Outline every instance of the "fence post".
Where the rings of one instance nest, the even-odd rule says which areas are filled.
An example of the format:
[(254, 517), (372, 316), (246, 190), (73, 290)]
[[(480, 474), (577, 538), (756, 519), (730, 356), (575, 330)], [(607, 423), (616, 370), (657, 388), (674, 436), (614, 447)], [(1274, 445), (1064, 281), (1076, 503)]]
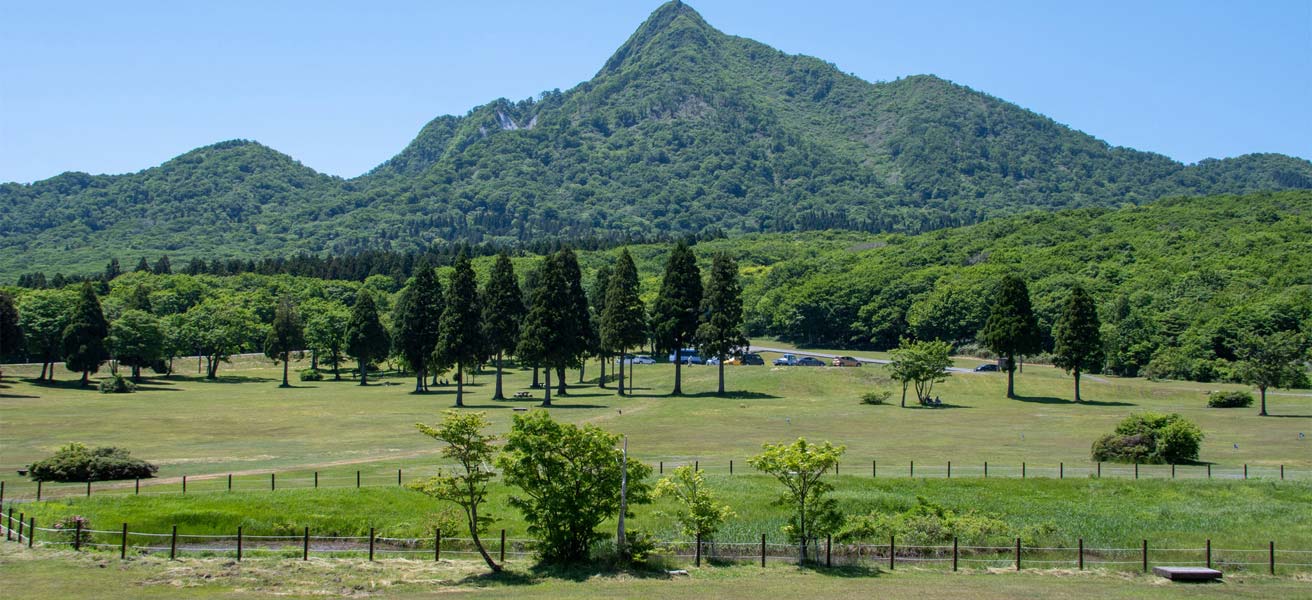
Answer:
[(1212, 472), (1211, 465), (1210, 463), (1206, 465), (1207, 474), (1207, 478), (1210, 480), (1212, 477)]
[[(26, 514), (20, 511), (18, 522), (17, 537), (17, 541), (21, 544), (23, 540), (23, 531), (25, 524)], [(11, 522), (12, 520), (12, 509), (11, 511)]]
[(270, 473), (271, 479), (271, 491), (276, 490), (276, 473)]
[(1243, 466), (1243, 479), (1247, 480), (1248, 476), (1248, 465), (1245, 463)]
[(1064, 479), (1064, 462), (1059, 462), (1059, 479)]
[(242, 558), (243, 543), (243, 531), (242, 526), (238, 526), (237, 533), (237, 561), (240, 562)]
[(950, 479), (951, 477), (951, 460), (947, 461), (947, 478)]
[(369, 561), (373, 561), (375, 552), (375, 528), (371, 526), (369, 536), (369, 546), (368, 550), (369, 554)]
[(87, 498), (91, 496), (91, 482), (89, 479), (86, 483), (86, 490), (85, 494)]
[[(1285, 469), (1283, 464), (1281, 464), (1280, 467), (1280, 479), (1283, 481), (1285, 478)], [(0, 489), (1, 492), (3, 490), (1, 489)]]
[(304, 529), (303, 540), (303, 561), (308, 560), (309, 546), (309, 528), (307, 525)]
[(733, 476), (734, 470), (734, 462), (731, 458), (729, 461), (729, 474)]
[(910, 460), (910, 477), (914, 479), (914, 460)]
[(172, 526), (170, 545), (170, 560), (174, 560), (176, 558), (177, 540), (177, 526), (176, 524)]
[(1148, 570), (1148, 542), (1146, 539), (1142, 541), (1142, 549), (1141, 553), (1142, 565), (1142, 569), (1145, 574)]
[(75, 519), (75, 526), (74, 551), (80, 551), (81, 540), (82, 524), (82, 519)]
[(361, 481), (360, 471), (358, 469), (356, 475), (356, 479), (357, 489), (361, 488), (360, 487)]
[(1078, 541), (1078, 554), (1077, 561), (1079, 570), (1084, 570), (1084, 542), (1082, 536)]
[(1022, 479), (1026, 479), (1026, 464), (1023, 460), (1022, 465)]
[(6, 530), (6, 541), (12, 541), (13, 525), (13, 509), (12, 504), (8, 511), (5, 530)]
[(1018, 572), (1021, 568), (1021, 538), (1017, 537), (1015, 541), (1015, 568)]
[(694, 472), (699, 472), (699, 461), (695, 459), (694, 464)]
[(0, 506), (3, 506), (4, 491), (5, 483), (3, 480), (0, 480)]
[(398, 468), (397, 471), (397, 485), (400, 486), (402, 485), (402, 469)]
[(955, 573), (958, 569), (958, 538), (954, 535), (953, 542), (952, 569)]
[(319, 486), (319, 475), (317, 471), (315, 471), (314, 474), (314, 487), (316, 490)]
[(659, 474), (663, 475), (663, 460), (661, 460), (658, 465), (659, 471), (658, 475)]
[(1096, 478), (1100, 478), (1101, 476), (1101, 461), (1097, 461), (1097, 471)]
[[(834, 464), (834, 475), (837, 476), (839, 475), (839, 463), (836, 461)], [(1282, 467), (1282, 474), (1283, 472), (1283, 465)]]
[(1212, 565), (1212, 547), (1210, 538), (1206, 540), (1205, 554), (1206, 558), (1206, 567), (1211, 569)]
[[(1274, 541), (1269, 541), (1269, 575), (1275, 575), (1275, 548)], [(31, 539), (31, 535), (29, 533), (29, 543)]]
[(441, 544), (442, 536), (440, 527), (435, 529), (435, 550), (434, 561), (440, 561)]
[(186, 490), (187, 476), (183, 474), (182, 479), (182, 494), (184, 495), (186, 494)]
[(40, 480), (38, 480), (37, 484), (37, 489), (36, 500), (39, 501), (41, 500), (42, 492), (42, 486), (43, 482)]
[(1139, 464), (1136, 462), (1134, 465), (1134, 478), (1135, 480), (1139, 479)]
[(1171, 465), (1171, 478), (1174, 479), (1176, 478), (1176, 466), (1173, 462)]
[(872, 478), (877, 478), (877, 460), (872, 460)]
[(761, 556), (760, 554), (762, 568), (766, 567), (766, 534), (762, 533), (761, 536)]
[[(29, 517), (28, 540), (28, 547), (31, 548), (33, 547), (35, 534), (35, 517)], [(1271, 568), (1274, 569), (1274, 566)]]
[(700, 568), (701, 564), (701, 535), (699, 531), (695, 537), (695, 566)]
[(120, 559), (126, 559), (126, 552), (128, 541), (128, 524), (123, 522), (122, 527), (120, 550)]
[(889, 565), (890, 571), (895, 570), (895, 536), (890, 534), (889, 553)]
[(232, 490), (233, 481), (232, 480), (232, 474), (228, 474), (227, 479), (227, 490), (230, 491)]
[(988, 478), (988, 462), (984, 460), (984, 478)]
[(500, 562), (505, 563), (505, 557), (506, 535), (504, 527), (500, 532), (500, 543), (499, 558)]

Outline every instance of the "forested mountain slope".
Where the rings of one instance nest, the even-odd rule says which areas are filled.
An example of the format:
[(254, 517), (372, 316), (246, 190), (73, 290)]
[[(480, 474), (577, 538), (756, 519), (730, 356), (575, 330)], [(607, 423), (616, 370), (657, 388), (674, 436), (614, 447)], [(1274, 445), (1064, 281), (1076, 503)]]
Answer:
[(254, 257), (302, 251), (341, 254), (370, 249), (408, 250), (451, 241), (515, 241), (593, 237), (620, 239), (721, 230), (731, 234), (826, 229), (911, 233), (971, 223), (1028, 210), (1137, 204), (1164, 197), (1312, 187), (1312, 162), (1277, 154), (1256, 154), (1186, 166), (1160, 155), (1115, 147), (1000, 99), (932, 76), (916, 76), (883, 83), (867, 83), (815, 58), (785, 54), (762, 44), (716, 31), (686, 4), (672, 2), (657, 9), (589, 82), (520, 102), (501, 100), (430, 122), (407, 148), (366, 175), (347, 180), (325, 176), (257, 143), (233, 141), (202, 148), (140, 173), (105, 177), (71, 173), (28, 185), (0, 184), (0, 279), (11, 280), (24, 268), (86, 270), (101, 265), (106, 254), (169, 254), (175, 258)]

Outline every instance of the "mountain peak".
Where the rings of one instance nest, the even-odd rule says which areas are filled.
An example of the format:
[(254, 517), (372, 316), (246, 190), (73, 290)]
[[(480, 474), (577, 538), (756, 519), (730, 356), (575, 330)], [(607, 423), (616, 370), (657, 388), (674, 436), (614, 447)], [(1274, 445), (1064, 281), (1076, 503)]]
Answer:
[(644, 50), (655, 45), (670, 47), (691, 45), (704, 46), (711, 44), (715, 37), (723, 34), (709, 25), (695, 9), (679, 0), (673, 0), (658, 7), (614, 54), (602, 68), (601, 73), (612, 73), (635, 61)]

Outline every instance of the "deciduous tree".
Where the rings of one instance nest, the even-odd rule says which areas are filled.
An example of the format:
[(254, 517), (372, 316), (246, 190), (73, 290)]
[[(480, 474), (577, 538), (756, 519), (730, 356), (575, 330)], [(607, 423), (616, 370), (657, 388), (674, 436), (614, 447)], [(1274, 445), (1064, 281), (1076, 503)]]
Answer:
[(1252, 332), (1245, 334), (1240, 341), (1238, 352), (1239, 360), (1235, 370), (1242, 381), (1258, 387), (1260, 394), (1260, 416), (1267, 416), (1266, 393), (1268, 388), (1278, 388), (1305, 381), (1306, 376), (1304, 363), (1308, 358), (1308, 341), (1306, 336), (1294, 331), (1281, 331), (1263, 335)]
[(490, 424), (482, 412), (464, 414), (453, 410), (447, 410), (442, 422), (435, 428), (418, 422), (417, 428), (423, 433), (446, 445), (441, 450), (442, 455), (457, 462), (460, 469), (449, 474), (440, 474), (412, 487), (440, 500), (450, 501), (460, 506), (464, 512), (473, 544), (489, 567), (495, 572), (502, 571), (502, 566), (494, 562), (482, 544), (480, 536), (493, 520), (490, 515), (479, 513), (479, 509), (486, 501), (488, 484), (496, 475), (490, 468), (497, 450), (494, 444), (497, 436), (484, 433)]
[(118, 363), (130, 367), (132, 380), (141, 382), (141, 368), (158, 364), (164, 355), (165, 343), (165, 334), (157, 318), (146, 312), (135, 309), (126, 311), (111, 324), (108, 345)]
[(820, 445), (809, 444), (803, 437), (790, 444), (765, 444), (761, 454), (749, 459), (749, 465), (775, 478), (787, 489), (777, 502), (792, 509), (793, 514), (784, 529), (790, 540), (799, 543), (800, 560), (807, 561), (807, 544), (809, 540), (836, 531), (842, 524), (842, 515), (837, 511), (835, 502), (826, 495), (834, 488), (827, 482), (821, 480), (824, 474), (833, 469), (845, 451), (845, 446), (834, 446), (827, 441)]

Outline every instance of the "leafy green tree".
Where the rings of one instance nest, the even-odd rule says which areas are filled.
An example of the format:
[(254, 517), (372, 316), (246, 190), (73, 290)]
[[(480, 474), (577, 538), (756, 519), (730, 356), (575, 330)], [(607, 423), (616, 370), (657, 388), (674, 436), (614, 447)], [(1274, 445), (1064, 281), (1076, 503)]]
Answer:
[(1016, 356), (1037, 353), (1041, 350), (1042, 337), (1031, 303), (1029, 293), (1024, 281), (1013, 275), (1006, 275), (1002, 280), (988, 319), (981, 334), (984, 344), (993, 352), (1005, 358), (1008, 378), (1007, 397), (1014, 398), (1014, 376), (1017, 364)]
[(463, 250), (456, 260), (447, 290), (445, 308), (442, 313), (436, 350), (446, 361), (455, 365), (457, 386), (456, 407), (463, 407), (463, 388), (466, 366), (471, 365), (481, 357), (480, 322), (480, 308), (476, 279), (469, 256)]
[(450, 501), (460, 506), (464, 512), (473, 544), (493, 572), (501, 572), (502, 566), (494, 562), (482, 544), (480, 536), (493, 520), (490, 515), (479, 515), (479, 509), (486, 501), (488, 484), (496, 476), (491, 467), (497, 450), (494, 444), (497, 436), (484, 433), (490, 424), (482, 412), (465, 414), (448, 409), (442, 422), (435, 428), (418, 422), (417, 428), (426, 435), (445, 444), (441, 451), (443, 456), (458, 463), (462, 471), (453, 471), (450, 475), (440, 474), (412, 487), (440, 500)]
[(702, 474), (689, 466), (681, 466), (674, 470), (671, 476), (661, 479), (654, 489), (653, 498), (670, 497), (678, 503), (678, 508), (673, 514), (674, 520), (679, 524), (682, 535), (704, 541), (713, 540), (723, 523), (735, 515), (729, 506), (717, 500), (714, 494), (708, 487)]
[(1244, 335), (1240, 342), (1236, 370), (1239, 377), (1244, 382), (1258, 387), (1260, 394), (1260, 416), (1267, 416), (1266, 399), (1267, 389), (1273, 387), (1285, 387), (1306, 381), (1306, 367), (1304, 363), (1308, 358), (1308, 341), (1305, 335), (1291, 331), (1280, 331), (1265, 335), (1251, 332)]
[(1104, 327), (1103, 337), (1106, 341), (1106, 371), (1116, 375), (1126, 377), (1139, 376), (1141, 370), (1148, 365), (1159, 344), (1153, 325), (1139, 310), (1133, 307), (1129, 298), (1123, 294), (1118, 296), (1112, 308), (1109, 322)]
[(346, 331), (345, 344), (346, 352), (357, 360), (361, 386), (367, 385), (367, 374), (369, 365), (373, 360), (386, 357), (390, 347), (390, 339), (387, 331), (380, 321), (375, 301), (371, 292), (362, 288), (357, 296)]
[(289, 298), (284, 297), (279, 303), (272, 325), (264, 343), (264, 349), (265, 355), (276, 362), (281, 362), (283, 367), (283, 379), (280, 387), (286, 388), (290, 386), (288, 375), (291, 353), (304, 349), (305, 343), (305, 336), (304, 327), (299, 313)]
[(600, 337), (601, 319), (605, 309), (605, 299), (606, 293), (612, 273), (612, 268), (606, 264), (602, 264), (597, 270), (594, 277), (593, 284), (588, 290), (588, 301), (591, 309), (590, 315), (595, 331), (596, 352), (600, 360), (599, 388), (606, 388), (606, 368), (609, 357), (609, 353), (601, 343)]
[(605, 306), (600, 321), (600, 346), (621, 356), (619, 367), (618, 392), (621, 397), (625, 394), (624, 357), (628, 349), (641, 345), (646, 339), (646, 319), (645, 308), (640, 296), (638, 273), (634, 261), (627, 249), (621, 251), (614, 270), (608, 281)]
[(621, 508), (621, 480), (626, 479), (628, 505), (644, 504), (650, 501), (650, 486), (645, 481), (651, 474), (651, 467), (632, 458), (625, 462), (618, 446), (621, 438), (592, 425), (577, 426), (553, 421), (547, 411), (533, 411), (525, 415), (515, 415), (502, 454), (496, 459), (506, 484), (519, 489), (509, 497), (509, 503), (521, 513), (528, 524), (528, 533), (539, 541), (538, 551), (543, 562), (566, 563), (587, 560), (590, 546), (607, 535), (596, 530), (605, 520), (615, 516)]
[(150, 290), (143, 285), (136, 285), (124, 306), (124, 310), (137, 310), (149, 313), (153, 313), (153, 306), (150, 297)]
[(20, 300), (19, 305), (20, 324), (24, 332), (29, 352), (40, 359), (43, 367), (37, 381), (47, 380), (54, 381), (55, 371), (54, 363), (62, 357), (63, 343), (63, 334), (69, 323), (77, 300), (77, 294), (64, 289), (50, 289), (27, 292)]
[(889, 366), (891, 377), (902, 384), (901, 406), (905, 408), (906, 394), (908, 387), (914, 386), (917, 399), (928, 399), (934, 384), (945, 380), (949, 375), (948, 368), (953, 364), (950, 357), (951, 345), (947, 342), (938, 340), (928, 341), (917, 341), (903, 340), (903, 344), (893, 351)]
[(255, 313), (231, 296), (217, 296), (205, 300), (189, 309), (184, 315), (182, 326), (182, 339), (187, 346), (195, 349), (196, 354), (205, 360), (205, 378), (217, 380), (217, 372), (221, 362), (227, 362), (232, 355), (256, 346), (263, 337), (263, 327)]
[(340, 380), (340, 366), (351, 315), (349, 309), (340, 302), (325, 300), (306, 302), (303, 309), (306, 315), (305, 329), (307, 345), (314, 350), (316, 356), (323, 355), (317, 360), (332, 365), (335, 380)]
[(543, 406), (551, 406), (551, 373), (558, 365), (562, 368), (570, 359), (568, 344), (569, 328), (564, 322), (570, 318), (568, 311), (570, 307), (565, 278), (555, 254), (544, 259), (537, 281), (531, 306), (524, 320), (515, 354), (532, 364), (541, 365), (546, 375)]
[(842, 515), (837, 511), (835, 501), (826, 495), (834, 488), (822, 478), (825, 473), (833, 469), (845, 451), (845, 446), (833, 446), (828, 440), (822, 445), (809, 444), (803, 437), (790, 444), (764, 444), (762, 453), (749, 459), (749, 465), (772, 476), (787, 489), (777, 502), (795, 511), (784, 529), (790, 540), (799, 543), (800, 558), (804, 563), (807, 559), (807, 542), (837, 530), (842, 524)]
[(133, 381), (141, 382), (141, 368), (156, 365), (164, 357), (165, 343), (165, 334), (157, 318), (146, 312), (134, 308), (126, 311), (110, 325), (108, 344), (115, 359), (121, 364), (130, 367)]
[(88, 386), (90, 373), (96, 372), (109, 357), (106, 341), (109, 333), (109, 328), (93, 285), (89, 282), (84, 282), (70, 320), (62, 335), (63, 354), (66, 367), (71, 371), (82, 373), (81, 385)]
[(1054, 341), (1053, 364), (1069, 373), (1073, 372), (1075, 388), (1075, 402), (1081, 402), (1080, 387), (1081, 371), (1098, 369), (1104, 362), (1103, 341), (1101, 335), (1101, 327), (1095, 302), (1082, 286), (1076, 285), (1072, 290), (1055, 325), (1053, 333)]
[(402, 358), (416, 374), (416, 394), (426, 391), (428, 360), (433, 354), (437, 346), (443, 313), (444, 293), (433, 269), (424, 263), (418, 270), (412, 283), (402, 291), (396, 307), (397, 317), (394, 321), (396, 329), (394, 342)]
[[(25, 340), (18, 309), (15, 305), (13, 297), (6, 292), (0, 290), (0, 359), (19, 353), (25, 348)], [(4, 373), (0, 371), (0, 377)]]
[(503, 360), (505, 353), (514, 353), (525, 311), (522, 293), (518, 285), (513, 266), (508, 256), (504, 252), (498, 254), (493, 266), (488, 280), (482, 292), (482, 333), (487, 349), (495, 355), (497, 372), (494, 399), (499, 400), (504, 399), (502, 380)]
[(726, 358), (732, 354), (743, 351), (749, 345), (743, 329), (742, 289), (736, 262), (726, 254), (718, 254), (714, 257), (709, 283), (702, 301), (701, 311), (701, 322), (696, 332), (697, 345), (705, 357), (718, 357), (718, 394), (723, 395), (725, 391), (724, 376), (724, 363)]
[(675, 357), (675, 383), (672, 395), (682, 395), (681, 378), (682, 350), (696, 333), (703, 290), (700, 271), (697, 265), (695, 256), (686, 243), (681, 241), (673, 249), (666, 264), (661, 288), (652, 308), (652, 327), (658, 352), (672, 352)]

